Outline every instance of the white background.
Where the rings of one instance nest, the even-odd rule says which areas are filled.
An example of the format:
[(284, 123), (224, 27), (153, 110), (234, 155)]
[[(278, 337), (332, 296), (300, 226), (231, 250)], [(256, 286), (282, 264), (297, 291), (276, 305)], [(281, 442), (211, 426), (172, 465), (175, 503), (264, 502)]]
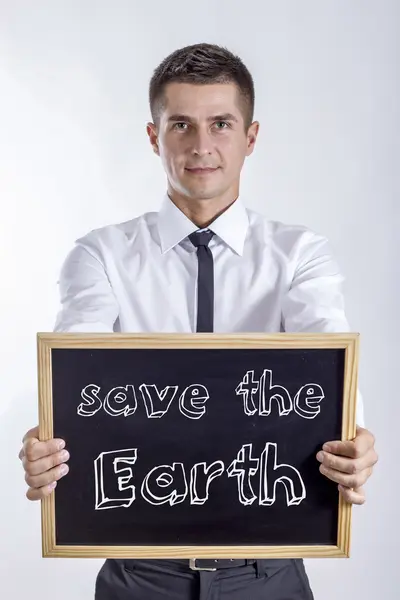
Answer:
[(255, 153), (246, 161), (241, 188), (248, 206), (274, 219), (307, 225), (329, 237), (346, 278), (345, 290), (348, 316), (354, 330), (361, 333), (360, 385), (364, 395), (366, 423), (376, 436), (380, 460), (367, 487), (367, 504), (354, 509), (351, 559), (321, 559), (305, 561), (317, 600), (399, 598), (399, 484), (398, 451), (399, 396), (397, 359), (399, 355), (399, 155), (400, 3), (388, 0), (230, 1), (203, 0), (200, 4), (175, 0), (153, 2), (76, 0), (27, 2), (0, 0), (0, 236), (1, 277), (0, 480), (0, 596), (6, 598), (81, 600), (93, 598), (94, 580), (102, 560), (41, 559), (40, 504), (26, 501), (24, 476), (17, 457), (23, 433), (37, 422), (36, 331), (52, 331), (58, 304), (57, 280), (61, 263), (77, 237), (96, 227), (129, 219), (145, 211), (157, 209), (165, 189), (165, 177), (159, 159), (152, 153), (144, 127), (149, 117), (148, 84), (153, 70), (168, 53), (183, 45), (204, 41), (222, 44), (241, 56), (251, 71), (256, 85), (256, 118), (262, 123)]

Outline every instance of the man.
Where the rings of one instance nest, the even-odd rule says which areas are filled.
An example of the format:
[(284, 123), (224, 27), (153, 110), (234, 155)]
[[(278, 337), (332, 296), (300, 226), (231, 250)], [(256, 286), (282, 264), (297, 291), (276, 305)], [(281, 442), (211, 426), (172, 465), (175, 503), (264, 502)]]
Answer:
[[(253, 122), (254, 88), (252, 77), (240, 59), (225, 49), (211, 44), (199, 44), (177, 50), (165, 59), (155, 71), (150, 83), (150, 106), (153, 122), (148, 124), (147, 131), (153, 151), (160, 157), (167, 176), (167, 191), (159, 213), (148, 213), (127, 222), (92, 231), (77, 241), (62, 267), (60, 281), (61, 307), (54, 331), (75, 332), (280, 332), (341, 332), (350, 330), (344, 312), (341, 288), (342, 279), (325, 238), (305, 228), (270, 221), (257, 213), (246, 209), (239, 196), (240, 175), (245, 158), (253, 152), (259, 128), (259, 122)], [(96, 600), (156, 600), (167, 597), (178, 600), (197, 598), (295, 600), (313, 598), (302, 560), (228, 560), (216, 561), (198, 560), (190, 565), (188, 560), (106, 560), (96, 580)], [(358, 394), (356, 439), (348, 442), (330, 440), (318, 454), (321, 473), (337, 483), (344, 498), (353, 504), (362, 504), (365, 498), (363, 488), (377, 460), (373, 435), (363, 427), (362, 399)], [(25, 434), (20, 455), (26, 474), (28, 499), (37, 500), (50, 494), (60, 478), (68, 472), (68, 454), (63, 439), (40, 442), (36, 428)]]

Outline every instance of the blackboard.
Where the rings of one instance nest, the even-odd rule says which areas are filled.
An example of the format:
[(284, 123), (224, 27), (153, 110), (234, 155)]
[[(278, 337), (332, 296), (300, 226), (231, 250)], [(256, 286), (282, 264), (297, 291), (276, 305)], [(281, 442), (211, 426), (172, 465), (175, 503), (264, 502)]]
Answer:
[(164, 557), (266, 557), (349, 556), (351, 509), (340, 496), (336, 485), (320, 473), (316, 454), (326, 441), (354, 437), (358, 352), (358, 334), (224, 334), (151, 335), (135, 334), (39, 334), (38, 341), (40, 439), (63, 438), (70, 455), (68, 476), (60, 480), (53, 494), (42, 501), (43, 556)]

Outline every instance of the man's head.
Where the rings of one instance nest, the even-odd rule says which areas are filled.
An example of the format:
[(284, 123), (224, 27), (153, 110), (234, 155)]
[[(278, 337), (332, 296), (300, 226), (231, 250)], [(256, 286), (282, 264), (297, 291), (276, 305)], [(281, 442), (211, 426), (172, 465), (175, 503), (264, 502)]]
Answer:
[[(239, 192), (240, 174), (245, 158), (252, 153), (259, 126), (257, 122), (253, 123), (254, 101), (254, 86), (252, 76), (239, 58), (224, 48), (209, 44), (198, 44), (179, 49), (164, 59), (154, 72), (150, 83), (149, 98), (153, 123), (149, 123), (147, 129), (154, 152), (160, 156), (168, 179), (169, 193), (188, 200), (235, 200)], [(192, 169), (211, 167), (211, 172), (200, 172)]]

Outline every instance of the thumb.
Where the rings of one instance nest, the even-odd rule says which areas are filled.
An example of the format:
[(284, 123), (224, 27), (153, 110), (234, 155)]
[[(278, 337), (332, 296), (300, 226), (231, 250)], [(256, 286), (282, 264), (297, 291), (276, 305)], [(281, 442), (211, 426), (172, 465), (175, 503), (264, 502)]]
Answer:
[(29, 430), (23, 437), (22, 441), (23, 445), (17, 457), (21, 460), (24, 458), (25, 454), (25, 444), (28, 439), (32, 439), (38, 442), (39, 440), (39, 426), (35, 426), (35, 427)]
[(26, 440), (30, 438), (33, 438), (38, 439), (39, 437), (39, 427), (38, 425), (28, 431), (24, 436), (22, 440), (22, 443), (25, 443)]

